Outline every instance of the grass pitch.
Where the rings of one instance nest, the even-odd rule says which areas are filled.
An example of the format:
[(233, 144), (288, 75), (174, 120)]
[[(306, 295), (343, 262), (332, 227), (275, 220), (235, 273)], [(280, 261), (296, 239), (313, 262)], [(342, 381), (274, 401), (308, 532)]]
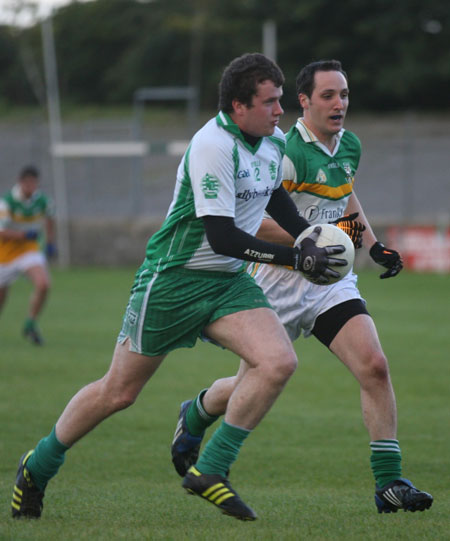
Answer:
[(0, 540), (113, 540), (328, 540), (423, 539), (435, 541), (450, 538), (448, 456), (450, 440), (448, 395), (450, 338), (448, 302), (449, 276), (402, 273), (398, 278), (381, 281), (373, 270), (361, 272), (359, 282), (389, 359), (399, 409), (399, 438), (403, 453), (404, 475), (436, 498), (431, 511), (377, 515), (373, 500), (373, 481), (369, 465), (369, 439), (361, 419), (358, 387), (353, 378), (327, 350), (312, 338), (295, 343), (301, 364), (276, 404), (246, 443), (231, 473), (232, 484), (261, 517), (255, 523), (244, 523), (225, 516), (203, 500), (185, 494), (170, 461), (170, 446), (180, 403), (208, 385), (213, 379), (234, 373), (239, 361), (231, 354), (208, 344), (173, 352), (141, 394), (135, 406), (108, 419), (70, 451), (59, 475), (48, 484), (41, 521), (12, 521), (9, 506), (19, 456), (49, 432), (65, 404), (81, 386), (103, 375), (107, 370), (135, 269), (53, 270), (53, 292), (40, 324), (47, 344), (41, 349), (25, 342), (20, 333), (30, 286), (24, 281), (16, 282), (0, 319), (0, 502)]

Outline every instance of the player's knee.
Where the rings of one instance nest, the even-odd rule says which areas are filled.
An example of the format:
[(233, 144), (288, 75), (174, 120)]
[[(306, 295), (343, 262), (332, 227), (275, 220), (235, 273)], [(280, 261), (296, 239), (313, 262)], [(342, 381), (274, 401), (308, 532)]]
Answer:
[(50, 288), (50, 282), (47, 280), (41, 280), (37, 282), (36, 283), (36, 290), (42, 295), (46, 295), (48, 292)]
[(286, 379), (289, 379), (294, 373), (298, 365), (298, 360), (296, 354), (293, 352), (285, 357), (284, 356), (283, 363), (283, 372)]
[(99, 399), (103, 407), (108, 411), (108, 415), (112, 414), (118, 411), (123, 410), (133, 405), (137, 398), (137, 394), (126, 388), (119, 388), (110, 384), (107, 379), (104, 378), (101, 383)]
[(377, 351), (371, 353), (369, 360), (367, 364), (367, 372), (368, 376), (372, 381), (383, 382), (389, 380), (389, 369), (387, 359), (385, 355), (381, 351)]
[(272, 379), (275, 384), (283, 384), (292, 376), (295, 371), (297, 367), (298, 361), (296, 356), (293, 351), (291, 352), (287, 352), (283, 355), (279, 357), (275, 360), (269, 361), (265, 366), (267, 376)]
[(114, 396), (110, 402), (110, 406), (113, 412), (115, 412), (126, 409), (135, 403), (137, 396), (134, 395), (128, 392), (122, 392)]

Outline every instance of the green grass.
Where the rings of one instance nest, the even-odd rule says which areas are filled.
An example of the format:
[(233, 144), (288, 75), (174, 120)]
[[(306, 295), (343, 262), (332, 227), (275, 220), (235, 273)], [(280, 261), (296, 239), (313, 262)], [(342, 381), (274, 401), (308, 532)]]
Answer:
[(172, 353), (132, 407), (107, 420), (71, 450), (60, 473), (48, 486), (43, 517), (40, 521), (13, 521), (10, 517), (9, 502), (19, 456), (50, 431), (64, 405), (81, 386), (103, 375), (108, 366), (135, 269), (83, 269), (53, 270), (53, 293), (40, 323), (47, 343), (39, 349), (23, 341), (20, 332), (30, 286), (24, 281), (16, 282), (0, 319), (0, 540), (110, 540), (115, 539), (214, 540), (341, 540), (410, 539), (443, 540), (449, 538), (448, 450), (450, 445), (448, 396), (450, 335), (448, 306), (449, 276), (403, 273), (397, 279), (380, 281), (372, 270), (361, 272), (360, 287), (368, 302), (390, 363), (399, 409), (399, 437), (403, 452), (404, 474), (435, 497), (433, 508), (425, 513), (377, 515), (373, 501), (373, 481), (369, 466), (368, 437), (360, 416), (358, 386), (351, 376), (330, 353), (313, 339), (297, 341), (300, 368), (260, 427), (248, 439), (232, 471), (232, 484), (261, 517), (254, 523), (242, 523), (220, 514), (211, 504), (185, 494), (170, 461), (170, 445), (180, 402), (209, 384), (213, 379), (234, 373), (239, 363), (233, 355), (207, 344)]

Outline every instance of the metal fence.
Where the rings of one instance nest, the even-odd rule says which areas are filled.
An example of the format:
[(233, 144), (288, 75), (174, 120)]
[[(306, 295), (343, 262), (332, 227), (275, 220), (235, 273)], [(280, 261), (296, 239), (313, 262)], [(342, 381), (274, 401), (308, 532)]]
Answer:
[[(435, 224), (443, 227), (450, 223), (450, 179), (447, 162), (450, 146), (450, 117), (432, 117), (407, 113), (394, 116), (349, 116), (346, 127), (355, 132), (362, 141), (363, 153), (354, 188), (370, 221), (377, 225), (396, 224)], [(185, 144), (191, 136), (184, 115), (180, 115), (179, 122), (169, 121), (143, 125), (141, 143), (144, 150), (127, 156), (120, 152), (101, 156), (101, 152), (74, 155), (64, 158), (66, 184), (68, 221), (73, 224), (140, 220), (158, 221), (164, 217), (171, 199), (177, 167)], [(37, 115), (20, 122), (10, 123), (0, 121), (0, 193), (5, 192), (14, 182), (23, 164), (34, 163), (40, 168), (42, 175), (42, 188), (52, 196), (54, 191), (49, 146), (49, 137), (46, 119)], [(82, 143), (85, 148), (101, 143), (131, 143), (135, 142), (135, 130), (131, 113), (129, 119), (114, 120), (92, 119), (63, 124), (62, 141)], [(286, 114), (281, 127), (286, 130), (295, 120), (295, 114)]]

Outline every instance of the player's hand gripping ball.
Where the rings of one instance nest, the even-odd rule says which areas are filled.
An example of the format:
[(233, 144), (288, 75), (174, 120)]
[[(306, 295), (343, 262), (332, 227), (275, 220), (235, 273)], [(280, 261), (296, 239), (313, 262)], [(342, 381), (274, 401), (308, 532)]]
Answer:
[[(315, 245), (320, 248), (339, 245), (344, 246), (344, 252), (335, 255), (327, 266), (330, 269), (339, 275), (327, 275), (327, 281), (317, 281), (306, 273), (302, 272), (302, 275), (308, 280), (314, 283), (318, 283), (321, 285), (327, 285), (338, 282), (349, 273), (353, 265), (355, 256), (355, 250), (354, 245), (350, 237), (341, 229), (334, 225), (325, 223), (310, 226), (303, 231), (296, 240), (294, 246), (299, 247), (302, 241), (311, 234), (318, 225), (320, 225), (321, 231)], [(335, 259), (345, 260), (347, 264), (343, 265), (332, 264)]]

